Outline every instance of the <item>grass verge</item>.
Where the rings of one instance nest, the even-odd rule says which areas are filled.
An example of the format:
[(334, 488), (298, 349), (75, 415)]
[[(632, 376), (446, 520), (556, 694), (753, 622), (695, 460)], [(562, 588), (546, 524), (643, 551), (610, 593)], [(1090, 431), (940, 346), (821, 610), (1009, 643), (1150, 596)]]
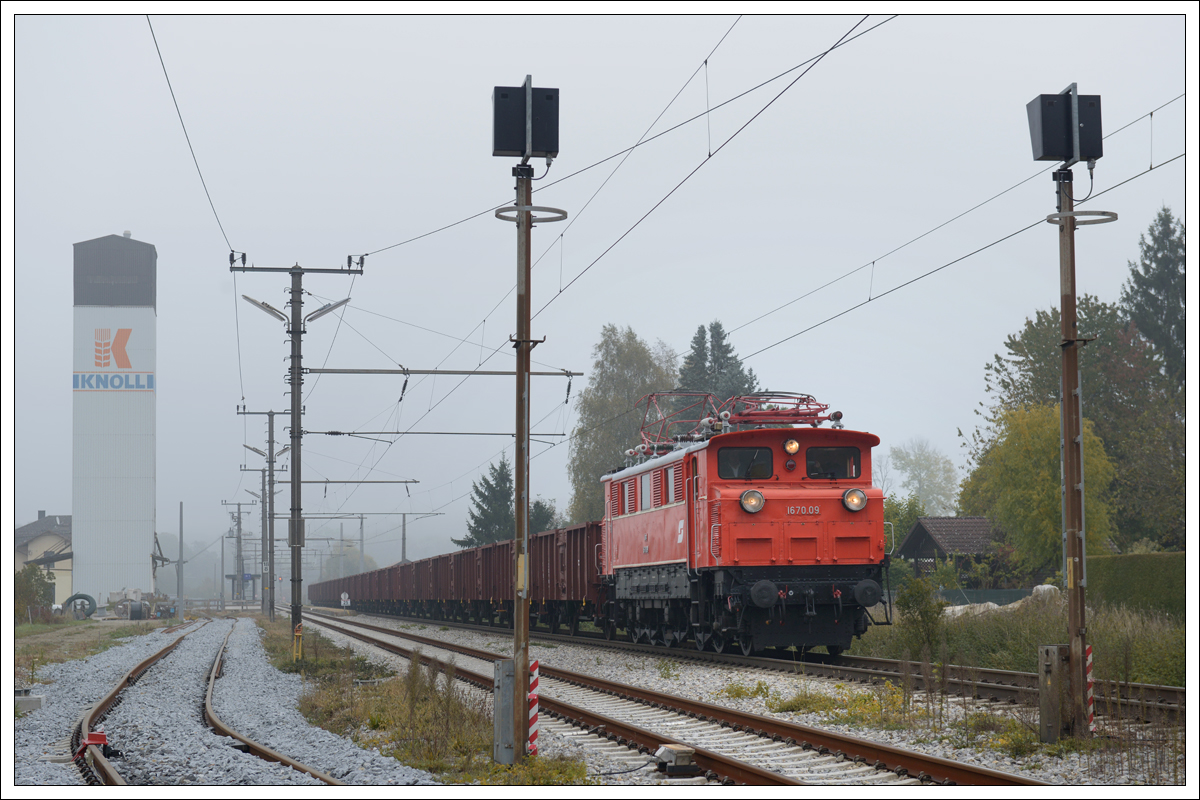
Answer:
[(391, 674), (374, 666), (346, 648), (340, 648), (310, 629), (305, 632), (305, 659), (292, 663), (292, 638), (290, 624), (282, 621), (274, 624), (260, 621), (264, 644), (272, 664), (283, 671), (302, 672), (308, 684), (298, 709), (314, 724), (398, 759), (401, 763), (431, 772), (445, 783), (477, 783), (491, 785), (590, 785), (584, 762), (558, 758), (529, 758), (517, 767), (504, 767), (492, 763), (492, 721), (490, 697), (468, 690), (455, 679), (453, 663), (443, 670), (434, 665), (422, 666), (413, 658), (404, 674), (369, 684), (356, 684), (356, 679), (387, 677)]

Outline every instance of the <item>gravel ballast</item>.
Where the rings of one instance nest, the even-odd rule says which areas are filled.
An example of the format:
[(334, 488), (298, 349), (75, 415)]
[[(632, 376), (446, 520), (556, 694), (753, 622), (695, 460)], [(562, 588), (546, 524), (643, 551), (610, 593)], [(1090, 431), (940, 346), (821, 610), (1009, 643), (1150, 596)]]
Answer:
[(435, 785), (440, 783), (429, 773), (406, 766), (376, 751), (362, 748), (348, 739), (310, 725), (296, 709), (303, 687), (300, 675), (282, 673), (270, 666), (261, 643), (260, 629), (251, 619), (241, 618), (229, 640), (224, 675), (217, 682), (214, 693), (214, 705), (217, 714), (224, 723), (243, 735), (346, 783), (374, 785)]
[[(746, 668), (696, 663), (672, 659), (669, 650), (661, 657), (643, 656), (586, 645), (542, 644), (531, 642), (530, 657), (546, 665), (800, 724), (1055, 784), (1084, 785), (1095, 783), (1084, 756), (1074, 752), (1061, 756), (1036, 753), (1019, 759), (997, 750), (960, 745), (956, 738), (930, 731), (928, 727), (894, 730), (831, 723), (814, 713), (773, 713), (767, 709), (764, 697), (732, 699), (721, 693), (729, 684), (740, 683), (751, 688), (762, 680), (771, 694), (790, 698), (802, 690), (835, 694), (838, 684), (832, 680)], [(363, 618), (371, 623), (492, 652), (511, 658), (512, 634), (488, 634), (457, 629), (440, 630), (437, 623), (424, 624), (373, 616)], [(996, 714), (1014, 714), (1008, 706), (973, 703), (964, 708), (960, 697), (946, 703), (944, 710), (948, 720), (955, 720), (965, 712), (986, 710)], [(1136, 769), (1117, 780), (1121, 783), (1146, 784), (1150, 777)], [(608, 772), (621, 768), (616, 761), (596, 770)], [(620, 776), (602, 777), (603, 783), (624, 783)], [(659, 670), (662, 661), (673, 661), (670, 670)], [(466, 667), (464, 657), (457, 656), (460, 667)], [(552, 748), (555, 737), (545, 737)], [(1180, 764), (1180, 774), (1185, 774), (1185, 765)]]

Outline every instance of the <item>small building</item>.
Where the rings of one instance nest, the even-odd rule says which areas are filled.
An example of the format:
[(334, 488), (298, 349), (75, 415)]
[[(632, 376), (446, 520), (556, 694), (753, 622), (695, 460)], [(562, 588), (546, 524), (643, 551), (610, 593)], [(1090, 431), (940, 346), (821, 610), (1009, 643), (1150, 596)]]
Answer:
[(63, 604), (72, 594), (72, 517), (68, 515), (47, 515), (45, 511), (39, 511), (37, 520), (17, 528), (15, 532), (15, 571), (21, 571), (26, 564), (33, 563), (44, 568), (55, 577), (55, 604)]
[(913, 561), (917, 574), (922, 574), (933, 569), (937, 561), (942, 561), (952, 558), (962, 568), (965, 560), (978, 561), (986, 552), (987, 546), (999, 535), (987, 517), (919, 517), (897, 551), (897, 556)]

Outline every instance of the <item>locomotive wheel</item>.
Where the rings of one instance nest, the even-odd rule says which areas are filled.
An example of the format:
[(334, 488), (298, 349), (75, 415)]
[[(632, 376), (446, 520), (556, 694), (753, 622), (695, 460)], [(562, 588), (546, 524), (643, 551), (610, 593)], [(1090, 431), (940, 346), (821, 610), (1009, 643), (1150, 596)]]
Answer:
[(659, 627), (657, 634), (658, 639), (662, 646), (669, 648), (674, 647), (676, 642), (673, 630), (664, 625)]
[(570, 616), (568, 624), (569, 635), (573, 637), (578, 634), (579, 618), (577, 614), (574, 614)]
[(710, 641), (713, 651), (717, 653), (725, 653), (731, 641), (727, 636), (714, 630), (710, 637)]
[(616, 623), (612, 621), (609, 621), (604, 624), (604, 638), (608, 641), (613, 641), (616, 637)]
[(752, 634), (745, 633), (738, 636), (738, 642), (743, 656), (750, 656), (754, 651)]
[(825, 647), (827, 651), (830, 656), (837, 657), (841, 655), (844, 650), (842, 646), (829, 645)]
[(694, 643), (697, 650), (702, 652), (707, 646), (711, 635), (697, 630), (694, 636)]

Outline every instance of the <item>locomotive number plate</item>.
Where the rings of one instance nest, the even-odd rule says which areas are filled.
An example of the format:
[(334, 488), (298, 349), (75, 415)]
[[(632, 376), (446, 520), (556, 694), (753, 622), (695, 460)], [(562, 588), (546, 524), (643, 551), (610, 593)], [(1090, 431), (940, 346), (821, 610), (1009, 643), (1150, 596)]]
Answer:
[(788, 506), (786, 512), (790, 515), (815, 515), (819, 514), (819, 506)]

